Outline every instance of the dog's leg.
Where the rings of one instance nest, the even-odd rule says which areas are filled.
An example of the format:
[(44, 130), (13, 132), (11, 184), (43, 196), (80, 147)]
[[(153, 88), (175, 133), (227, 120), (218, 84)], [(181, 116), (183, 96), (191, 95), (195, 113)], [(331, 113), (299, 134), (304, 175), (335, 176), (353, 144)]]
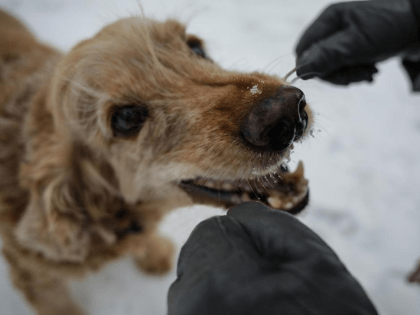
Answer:
[(23, 267), (19, 264), (19, 260), (14, 258), (13, 254), (4, 249), (4, 255), (9, 262), (11, 279), (15, 286), (22, 291), (28, 302), (32, 305), (39, 315), (83, 315), (84, 313), (73, 302), (70, 297), (65, 280), (55, 277), (50, 274), (43, 272), (42, 273), (36, 270), (33, 271)]
[(174, 247), (172, 243), (167, 239), (161, 236), (155, 235), (157, 234), (153, 234), (147, 239), (146, 248), (140, 254), (135, 254), (136, 265), (143, 271), (147, 273), (157, 275), (161, 275), (171, 270), (173, 265)]

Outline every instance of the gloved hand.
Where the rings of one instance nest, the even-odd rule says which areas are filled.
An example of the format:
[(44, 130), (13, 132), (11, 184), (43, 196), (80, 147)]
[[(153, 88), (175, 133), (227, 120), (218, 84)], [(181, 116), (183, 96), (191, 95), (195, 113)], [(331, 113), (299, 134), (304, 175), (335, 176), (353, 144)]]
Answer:
[(332, 250), (313, 232), (290, 214), (284, 212), (272, 210), (259, 203), (245, 203), (231, 209), (226, 216), (214, 217), (202, 222), (195, 228), (181, 251), (178, 263), (177, 279), (170, 288), (168, 295), (168, 315), (214, 315), (218, 314), (241, 315), (254, 314), (321, 315), (372, 315), (377, 313), (374, 307), (359, 284), (349, 273)]
[(318, 77), (335, 84), (345, 85), (355, 82), (373, 80), (373, 74), (377, 73), (376, 63), (397, 55), (419, 45), (418, 26), (417, 16), (418, 0), (410, 0), (417, 5), (414, 9), (409, 0), (373, 0), (369, 1), (356, 1), (337, 3), (330, 6), (310, 25), (298, 42), (296, 49), (297, 58), (297, 75), (303, 79)]

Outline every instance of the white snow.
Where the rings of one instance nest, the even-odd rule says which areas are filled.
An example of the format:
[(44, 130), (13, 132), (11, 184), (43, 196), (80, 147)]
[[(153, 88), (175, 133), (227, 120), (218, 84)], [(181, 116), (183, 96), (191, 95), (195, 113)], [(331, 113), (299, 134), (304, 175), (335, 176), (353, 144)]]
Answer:
[[(420, 315), (420, 286), (406, 284), (405, 278), (420, 256), (420, 96), (411, 93), (408, 81), (397, 60), (391, 60), (381, 65), (374, 84), (360, 84), (345, 88), (333, 86), (316, 80), (306, 81), (298, 80), (295, 85), (304, 91), (308, 102), (317, 114), (313, 136), (295, 147), (292, 163), (304, 160), (311, 193), (311, 205), (300, 218), (322, 236), (336, 251), (348, 268), (362, 284), (382, 315)], [(188, 30), (206, 39), (212, 58), (227, 68), (245, 71), (264, 71), (283, 77), (294, 65), (293, 48), (300, 33), (330, 1), (324, 0), (267, 0), (263, 2), (254, 0), (141, 0), (145, 13), (159, 18), (176, 17), (189, 24)], [(104, 25), (118, 18), (140, 12), (136, 0), (0, 0), (0, 6), (19, 16), (45, 41), (66, 50), (81, 40), (94, 34)], [(102, 271), (72, 285), (72, 293), (90, 314), (105, 315), (162, 315), (166, 313), (166, 293), (175, 276), (174, 272), (164, 277), (156, 278), (137, 273), (130, 261), (126, 260), (109, 266)], [(208, 207), (183, 208), (168, 216), (161, 226), (163, 232), (173, 238), (180, 248), (196, 224), (209, 216), (224, 214), (221, 210)], [(0, 306), (2, 315), (33, 314), (8, 279), (6, 262), (0, 258)]]
[(253, 94), (261, 94), (262, 92), (262, 91), (258, 89), (258, 85), (254, 85), (251, 89), (250, 92)]

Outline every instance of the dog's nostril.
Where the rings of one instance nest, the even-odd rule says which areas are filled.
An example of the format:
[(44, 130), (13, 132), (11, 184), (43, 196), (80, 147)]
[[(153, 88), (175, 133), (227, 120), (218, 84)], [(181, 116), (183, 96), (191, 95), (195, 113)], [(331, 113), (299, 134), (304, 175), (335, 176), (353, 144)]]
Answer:
[(293, 141), (295, 136), (295, 132), (293, 124), (289, 121), (285, 119), (281, 119), (273, 126), (269, 127), (267, 132), (267, 136), (270, 140), (272, 149), (277, 150), (282, 150), (288, 147)]
[(299, 101), (298, 106), (299, 111), (303, 111), (306, 106), (306, 98), (304, 94), (303, 94)]

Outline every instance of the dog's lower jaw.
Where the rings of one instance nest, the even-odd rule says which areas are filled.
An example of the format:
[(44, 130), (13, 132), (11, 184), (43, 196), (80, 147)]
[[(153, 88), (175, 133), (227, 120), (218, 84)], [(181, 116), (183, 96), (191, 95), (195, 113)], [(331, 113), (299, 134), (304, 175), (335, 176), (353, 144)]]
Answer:
[(285, 168), (279, 168), (276, 173), (251, 179), (239, 179), (235, 181), (221, 181), (202, 178), (182, 181), (178, 184), (182, 188), (192, 197), (194, 202), (219, 206), (226, 208), (248, 201), (256, 201), (261, 202), (275, 209), (286, 211), (293, 214), (297, 214), (305, 208), (309, 201), (309, 195), (308, 182), (304, 176), (303, 162), (300, 162), (295, 172), (291, 173)]

